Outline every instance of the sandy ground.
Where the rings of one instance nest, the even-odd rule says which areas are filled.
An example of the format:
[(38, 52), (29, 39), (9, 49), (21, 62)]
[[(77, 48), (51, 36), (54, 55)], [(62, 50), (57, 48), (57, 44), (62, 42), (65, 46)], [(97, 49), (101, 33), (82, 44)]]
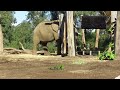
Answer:
[[(12, 54), (10, 55), (0, 55), (0, 78), (3, 79), (113, 79), (118, 76), (120, 75), (120, 60), (116, 60), (110, 61), (107, 60), (101, 61), (95, 56), (81, 56), (71, 57), (65, 56), (67, 57), (55, 56), (48, 56), (38, 55), (20, 54)], [(52, 70), (49, 68), (56, 66), (56, 65), (60, 65), (64, 66), (64, 69), (62, 70)]]

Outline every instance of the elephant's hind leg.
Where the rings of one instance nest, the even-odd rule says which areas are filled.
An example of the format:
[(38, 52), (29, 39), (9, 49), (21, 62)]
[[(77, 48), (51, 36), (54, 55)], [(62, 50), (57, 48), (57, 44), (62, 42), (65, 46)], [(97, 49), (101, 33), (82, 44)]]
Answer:
[(37, 55), (37, 47), (40, 41), (40, 39), (38, 37), (34, 36), (33, 39), (33, 55)]

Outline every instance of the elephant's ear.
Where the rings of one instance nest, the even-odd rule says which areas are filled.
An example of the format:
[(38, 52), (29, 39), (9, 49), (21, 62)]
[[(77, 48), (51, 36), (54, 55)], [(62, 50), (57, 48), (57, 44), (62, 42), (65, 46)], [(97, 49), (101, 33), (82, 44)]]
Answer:
[(58, 28), (59, 28), (58, 24), (53, 24), (55, 23), (51, 24), (51, 26), (53, 30), (53, 31), (58, 32)]

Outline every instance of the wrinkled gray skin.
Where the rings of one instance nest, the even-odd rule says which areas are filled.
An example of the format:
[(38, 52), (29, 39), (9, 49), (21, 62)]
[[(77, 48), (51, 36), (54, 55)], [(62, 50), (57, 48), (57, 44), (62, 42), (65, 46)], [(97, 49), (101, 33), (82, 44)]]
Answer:
[(47, 47), (47, 43), (53, 41), (54, 40), (58, 40), (58, 27), (59, 29), (58, 23), (60, 22), (42, 22), (38, 24), (34, 30), (33, 37), (33, 54), (37, 54), (37, 50), (38, 44), (40, 44), (45, 47)]

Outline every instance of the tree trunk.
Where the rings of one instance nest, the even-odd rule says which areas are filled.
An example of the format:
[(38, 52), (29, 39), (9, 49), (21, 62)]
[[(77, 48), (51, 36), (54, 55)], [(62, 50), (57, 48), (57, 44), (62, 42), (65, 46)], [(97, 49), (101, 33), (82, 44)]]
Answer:
[(120, 54), (120, 11), (117, 11), (117, 21), (115, 33), (115, 50), (116, 58), (119, 58)]
[(84, 30), (86, 29), (82, 29), (82, 40), (83, 48), (86, 49), (86, 44), (85, 38), (85, 34)]
[(115, 18), (117, 18), (117, 11), (111, 11), (111, 23), (115, 21)]
[(68, 42), (68, 56), (75, 56), (75, 45), (74, 40), (75, 36), (74, 38), (75, 34), (74, 36), (73, 22), (73, 11), (66, 11), (67, 23), (67, 32), (68, 38), (67, 36)]
[[(64, 54), (67, 54), (67, 39), (66, 41), (67, 37), (66, 26), (66, 22), (64, 20), (64, 34), (63, 38), (64, 50)], [(66, 17), (65, 18), (66, 20)]]
[(98, 50), (99, 38), (99, 33), (100, 29), (96, 29), (96, 40), (95, 45), (95, 49)]
[[(60, 14), (59, 17), (60, 22), (59, 23), (59, 29), (58, 33), (59, 35), (59, 39), (57, 41), (57, 55), (61, 55), (61, 52), (62, 48), (61, 50), (62, 41), (63, 31), (62, 30), (63, 28), (62, 27), (63, 15), (64, 14)], [(62, 36), (61, 37), (61, 35), (62, 35)]]
[[(117, 20), (117, 11), (111, 11), (111, 23), (115, 22), (115, 17)], [(112, 51), (112, 47), (110, 47), (109, 46), (108, 51)], [(112, 42), (112, 33), (111, 31), (110, 38)], [(114, 25), (113, 23), (111, 27), (115, 26)]]
[(0, 23), (0, 25), (0, 55), (3, 51), (3, 38), (2, 27)]

